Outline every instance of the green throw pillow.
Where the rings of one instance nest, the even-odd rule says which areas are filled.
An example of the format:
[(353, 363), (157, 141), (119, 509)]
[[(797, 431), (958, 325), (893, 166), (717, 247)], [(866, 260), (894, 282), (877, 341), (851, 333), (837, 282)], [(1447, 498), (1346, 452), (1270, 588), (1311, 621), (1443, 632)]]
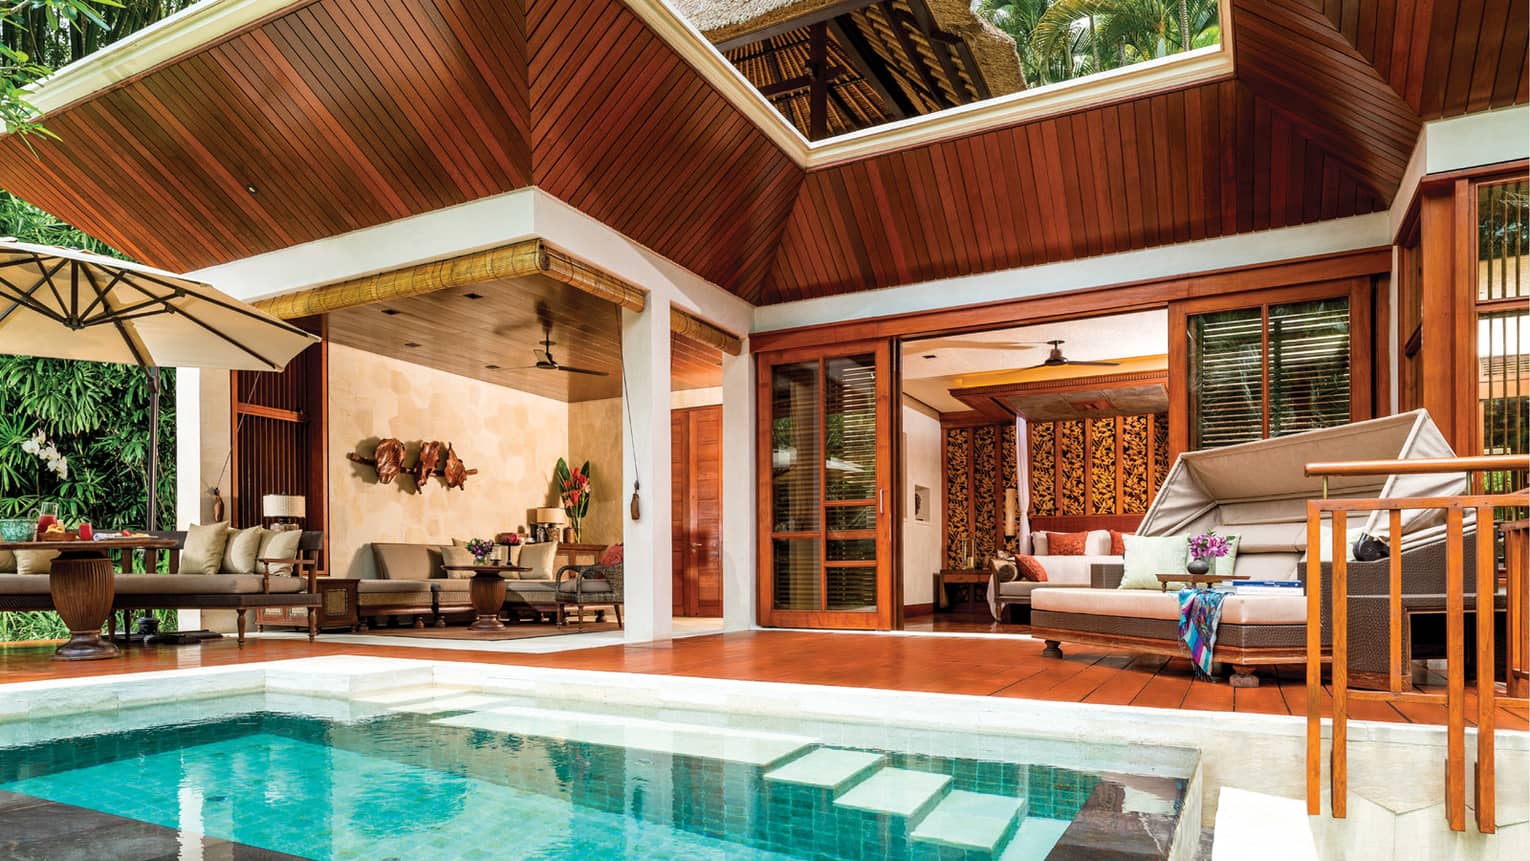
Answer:
[(1185, 572), (1188, 555), (1188, 535), (1157, 537), (1124, 535), (1124, 574), (1119, 589), (1143, 589), (1160, 590), (1164, 588), (1155, 575)]

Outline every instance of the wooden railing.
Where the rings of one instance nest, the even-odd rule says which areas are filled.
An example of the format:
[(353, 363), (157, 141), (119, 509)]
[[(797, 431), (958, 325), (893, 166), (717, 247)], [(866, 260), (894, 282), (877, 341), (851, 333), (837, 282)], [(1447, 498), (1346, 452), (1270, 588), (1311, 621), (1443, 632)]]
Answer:
[[(1325, 514), (1331, 517), (1331, 659), (1332, 707), (1330, 765), (1330, 792), (1333, 817), (1345, 818), (1347, 803), (1347, 728), (1349, 700), (1394, 703), (1412, 702), (1444, 705), (1447, 716), (1445, 806), (1450, 829), (1465, 831), (1465, 523), (1468, 512), (1476, 519), (1475, 572), (1477, 733), (1476, 816), (1479, 833), (1495, 832), (1494, 726), (1496, 705), (1506, 698), (1523, 698), (1527, 632), (1524, 520), (1507, 525), (1507, 580), (1509, 656), (1505, 695), (1501, 697), (1494, 682), (1495, 652), (1493, 618), (1497, 587), (1494, 547), (1495, 509), (1524, 509), (1530, 501), (1525, 492), (1418, 498), (1328, 500), (1329, 477), (1499, 472), (1530, 470), (1530, 456), (1489, 456), (1457, 458), (1307, 464), (1307, 475), (1323, 477), (1324, 498), (1308, 502), (1307, 537), (1307, 794), (1309, 815), (1321, 814), (1322, 570), (1321, 522)], [(1446, 514), (1446, 692), (1404, 691), (1402, 512), (1438, 509)], [(1387, 511), (1391, 546), (1388, 567), (1388, 690), (1350, 690), (1348, 675), (1348, 513)], [(1481, 480), (1474, 478), (1470, 489), (1481, 488)]]

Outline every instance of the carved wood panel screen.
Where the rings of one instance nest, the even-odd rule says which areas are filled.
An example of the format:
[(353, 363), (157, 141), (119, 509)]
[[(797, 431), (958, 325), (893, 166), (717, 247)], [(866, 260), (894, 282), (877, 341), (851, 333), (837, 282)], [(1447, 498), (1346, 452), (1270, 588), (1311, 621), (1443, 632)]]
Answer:
[(1030, 449), (1030, 514), (1034, 517), (1131, 515), (1144, 513), (1167, 473), (1169, 457), (1167, 413), (1032, 423), (1028, 426)]
[(1017, 487), (1018, 477), (1015, 428), (1014, 423), (996, 424), (947, 424), (943, 425), (944, 565), (948, 568), (963, 568), (968, 550), (978, 560), (991, 557), (999, 548), (1015, 551), (1015, 538), (1004, 536), (1004, 501), (1008, 490)]

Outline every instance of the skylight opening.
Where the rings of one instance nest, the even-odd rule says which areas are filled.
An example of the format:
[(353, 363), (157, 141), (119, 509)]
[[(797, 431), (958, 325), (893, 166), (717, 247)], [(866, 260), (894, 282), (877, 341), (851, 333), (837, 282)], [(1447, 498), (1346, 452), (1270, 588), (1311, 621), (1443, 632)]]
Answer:
[(760, 0), (746, 4), (709, 0), (669, 1), (803, 138), (814, 143), (998, 100), (1057, 85), (1119, 75), (1122, 70), (1220, 46), (1221, 0), (827, 0)]

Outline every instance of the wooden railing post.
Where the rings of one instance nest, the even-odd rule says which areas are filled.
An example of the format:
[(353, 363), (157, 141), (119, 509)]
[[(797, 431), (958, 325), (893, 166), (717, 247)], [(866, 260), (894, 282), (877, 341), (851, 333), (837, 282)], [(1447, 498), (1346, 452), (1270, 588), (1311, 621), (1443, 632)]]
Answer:
[(1306, 644), (1307, 746), (1306, 766), (1308, 815), (1321, 815), (1321, 727), (1320, 700), (1322, 691), (1321, 604), (1322, 571), (1320, 563), (1313, 561), (1321, 559), (1321, 511), (1317, 502), (1308, 502), (1306, 584), (1307, 609)]
[(1330, 784), (1332, 815), (1336, 818), (1345, 818), (1347, 814), (1347, 776), (1348, 622), (1349, 608), (1347, 582), (1347, 512), (1342, 509), (1332, 510), (1331, 535), (1332, 566), (1330, 607), (1332, 648), (1332, 723), (1330, 761)]
[(1447, 725), (1446, 792), (1445, 803), (1448, 823), (1452, 831), (1465, 830), (1465, 757), (1464, 606), (1464, 532), (1462, 512), (1458, 506), (1447, 510), (1447, 539), (1446, 566), (1447, 686), (1446, 695)]
[(1494, 608), (1496, 589), (1494, 546), (1494, 508), (1488, 504), (1476, 508), (1476, 680), (1478, 707), (1477, 724), (1477, 755), (1475, 777), (1475, 801), (1478, 832), (1486, 834), (1495, 832), (1495, 783), (1494, 778), (1495, 750), (1494, 739), (1496, 704), (1495, 687)]
[[(1389, 690), (1393, 693), (1400, 693), (1402, 689), (1403, 666), (1402, 569), (1402, 552), (1394, 552), (1389, 555), (1389, 673)], [(1400, 508), (1389, 511), (1389, 542), (1399, 544), (1402, 533)]]

